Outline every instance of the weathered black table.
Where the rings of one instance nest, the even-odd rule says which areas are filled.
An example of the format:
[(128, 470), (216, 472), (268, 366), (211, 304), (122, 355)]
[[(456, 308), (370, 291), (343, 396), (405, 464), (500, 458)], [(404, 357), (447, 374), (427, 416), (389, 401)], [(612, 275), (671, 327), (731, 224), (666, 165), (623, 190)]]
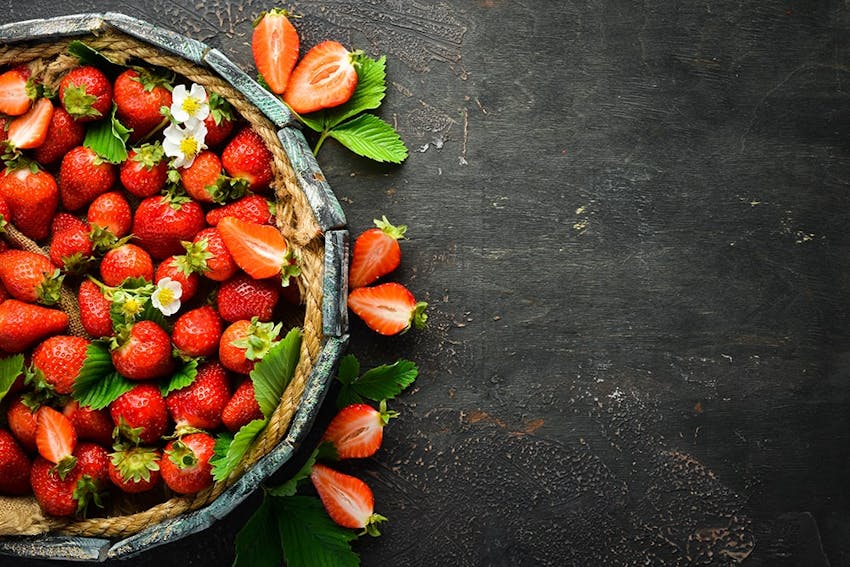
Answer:
[[(402, 269), (394, 276), (430, 303), (430, 328), (398, 338), (376, 338), (354, 319), (352, 349), (366, 366), (408, 357), (421, 365), (418, 387), (395, 406), (403, 413), (386, 431), (385, 448), (374, 458), (350, 469), (374, 486), (379, 511), (391, 518), (381, 538), (357, 544), (365, 565), (727, 565), (850, 565), (848, 466), (850, 439), (850, 189), (850, 14), (844, 2), (671, 2), (345, 1), (293, 2), (306, 45), (328, 36), (388, 58), (390, 87), (382, 115), (396, 125), (412, 152), (404, 167), (376, 167), (328, 142), (319, 160), (345, 209), (352, 232), (359, 233), (381, 214), (410, 227)], [(169, 27), (216, 46), (251, 73), (250, 20), (273, 2), (82, 2), (71, 5), (35, 0), (0, 4), (2, 22), (81, 11), (117, 10)], [(254, 498), (209, 531), (138, 557), (134, 566), (230, 565), (233, 535), (258, 503)]]

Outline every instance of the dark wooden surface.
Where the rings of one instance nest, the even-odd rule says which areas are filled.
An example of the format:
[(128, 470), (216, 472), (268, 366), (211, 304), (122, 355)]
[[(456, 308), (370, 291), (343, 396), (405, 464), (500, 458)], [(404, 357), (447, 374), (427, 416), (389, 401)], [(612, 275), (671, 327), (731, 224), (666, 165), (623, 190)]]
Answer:
[[(850, 15), (844, 2), (427, 1), (292, 1), (306, 45), (328, 36), (388, 58), (390, 88), (382, 114), (396, 125), (412, 152), (404, 167), (377, 167), (328, 144), (318, 157), (357, 234), (381, 214), (410, 227), (402, 268), (393, 276), (430, 303), (430, 328), (398, 338), (378, 338), (353, 319), (351, 349), (367, 366), (406, 357), (420, 363), (418, 387), (395, 406), (403, 415), (386, 430), (385, 447), (375, 458), (348, 468), (374, 487), (378, 511), (391, 518), (381, 538), (357, 543), (365, 565), (672, 565), (850, 565), (848, 470), (850, 436), (850, 242), (847, 219), (850, 208)], [(158, 23), (218, 47), (252, 73), (248, 42), (251, 19), (272, 1), (58, 2), (0, 2), (2, 22), (81, 11), (117, 10)], [(141, 566), (230, 565), (233, 535), (256, 505), (256, 497), (204, 533), (152, 551), (131, 562)]]

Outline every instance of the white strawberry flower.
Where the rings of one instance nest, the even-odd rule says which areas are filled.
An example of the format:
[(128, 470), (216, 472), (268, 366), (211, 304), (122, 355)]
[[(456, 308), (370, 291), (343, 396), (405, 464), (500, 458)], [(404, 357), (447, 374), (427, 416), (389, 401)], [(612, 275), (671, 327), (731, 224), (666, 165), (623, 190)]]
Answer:
[(181, 306), (182, 286), (180, 282), (173, 280), (169, 277), (164, 277), (158, 281), (156, 290), (152, 293), (151, 298), (152, 303), (163, 315), (170, 316), (177, 312)]
[(188, 119), (183, 125), (172, 123), (164, 130), (164, 137), (163, 148), (166, 155), (173, 158), (172, 167), (178, 168), (191, 166), (195, 158), (206, 147), (204, 141), (208, 130), (202, 121), (194, 119)]
[(172, 92), (172, 103), (170, 108), (171, 116), (179, 123), (184, 123), (191, 119), (203, 121), (210, 114), (210, 109), (206, 92), (203, 86), (193, 83), (188, 91), (184, 84), (176, 85)]

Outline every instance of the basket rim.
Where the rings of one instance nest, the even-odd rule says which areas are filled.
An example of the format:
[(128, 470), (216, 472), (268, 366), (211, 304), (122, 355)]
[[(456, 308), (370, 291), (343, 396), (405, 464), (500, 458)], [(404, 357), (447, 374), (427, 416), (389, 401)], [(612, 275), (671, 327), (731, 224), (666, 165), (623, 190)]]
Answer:
[[(292, 120), (287, 107), (248, 76), (217, 49), (177, 33), (116, 12), (71, 14), (52, 18), (27, 20), (0, 25), (0, 42), (7, 44), (89, 36), (111, 30), (123, 34), (187, 60), (215, 73), (239, 92), (278, 127), (277, 136), (295, 174), (296, 185), (305, 195), (315, 217), (320, 233), (324, 233), (324, 268), (321, 274), (322, 289), (321, 306), (321, 348), (311, 369), (291, 422), (278, 443), (214, 499), (200, 508), (177, 515), (147, 527), (123, 539), (61, 535), (49, 533), (38, 536), (12, 536), (0, 538), (0, 553), (23, 557), (96, 561), (131, 556), (204, 529), (228, 513), (252, 493), (262, 481), (286, 463), (309, 431), (332, 380), (333, 373), (348, 343), (348, 325), (345, 301), (347, 290), (348, 233), (345, 217), (338, 202), (308, 147), (302, 132)], [(167, 541), (157, 536), (167, 523), (169, 532)]]

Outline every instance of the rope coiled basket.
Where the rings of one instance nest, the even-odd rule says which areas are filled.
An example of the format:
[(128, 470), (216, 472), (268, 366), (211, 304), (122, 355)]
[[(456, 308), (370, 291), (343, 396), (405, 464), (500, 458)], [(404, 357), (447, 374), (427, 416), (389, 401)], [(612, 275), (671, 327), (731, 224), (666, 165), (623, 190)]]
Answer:
[[(29, 537), (0, 537), (0, 553), (48, 558), (96, 560), (131, 555), (201, 529), (230, 510), (287, 459), (308, 429), (324, 396), (331, 374), (347, 341), (345, 314), (345, 267), (347, 259), (347, 234), (344, 217), (299, 130), (281, 122), (289, 116), (284, 105), (260, 88), (237, 69), (227, 79), (207, 61), (207, 56), (220, 64), (222, 55), (198, 42), (120, 14), (85, 14), (0, 27), (0, 35), (11, 39), (0, 46), (0, 69), (27, 63), (47, 86), (56, 86), (69, 68), (79, 63), (67, 50), (71, 41), (81, 40), (115, 63), (134, 62), (164, 68), (223, 97), (264, 142), (272, 154), (274, 179), (271, 186), (276, 204), (276, 225), (298, 256), (302, 274), (296, 279), (302, 305), (285, 315), (284, 326), (302, 328), (300, 360), (276, 410), (235, 471), (229, 477), (192, 496), (176, 496), (141, 509), (132, 503), (114, 505), (109, 516), (67, 520), (33, 516), (33, 522), (16, 533)], [(74, 292), (64, 289), (59, 304), (69, 316), (69, 333), (85, 336)], [(20, 498), (1, 498), (0, 503), (0, 527), (28, 509), (37, 511), (36, 501), (22, 503)], [(15, 247), (45, 253), (42, 247), (11, 227), (6, 237)], [(216, 500), (224, 501), (217, 509)]]

